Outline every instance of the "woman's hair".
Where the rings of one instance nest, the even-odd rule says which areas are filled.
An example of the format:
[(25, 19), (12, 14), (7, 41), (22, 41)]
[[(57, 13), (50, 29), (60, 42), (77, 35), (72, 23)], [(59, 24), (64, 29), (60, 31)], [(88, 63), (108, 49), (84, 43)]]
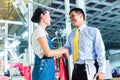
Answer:
[(47, 12), (45, 11), (49, 11), (45, 8), (39, 8), (41, 7), (37, 8), (33, 14), (33, 15), (31, 19), (31, 21), (35, 23), (39, 23), (40, 19), (41, 21), (40, 16), (41, 14), (45, 14)]
[(69, 14), (73, 11), (74, 11), (78, 13), (82, 13), (83, 15), (84, 20), (85, 20), (85, 16), (84, 11), (80, 8), (74, 8), (70, 10)]

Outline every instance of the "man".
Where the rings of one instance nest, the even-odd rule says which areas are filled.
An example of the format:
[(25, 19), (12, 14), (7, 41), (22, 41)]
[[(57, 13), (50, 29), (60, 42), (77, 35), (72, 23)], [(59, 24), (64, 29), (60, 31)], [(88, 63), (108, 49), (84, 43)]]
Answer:
[[(69, 15), (70, 15), (70, 19), (72, 24), (76, 29), (72, 31), (68, 37), (67, 44), (66, 42), (65, 49), (66, 47), (73, 56), (74, 66), (74, 67), (72, 75), (72, 80), (87, 80), (87, 76), (85, 68), (85, 60), (89, 59), (93, 59), (97, 61), (99, 66), (98, 71), (93, 78), (98, 78), (98, 80), (104, 80), (104, 75), (106, 67), (105, 50), (104, 44), (100, 33), (100, 32), (97, 28), (89, 27), (85, 24), (85, 15), (82, 9), (78, 8), (73, 8), (72, 10), (71, 8)], [(75, 42), (77, 42), (74, 37), (75, 37), (77, 33), (76, 32), (78, 29), (78, 35), (79, 35), (76, 39), (78, 38), (78, 42), (76, 45)], [(78, 53), (77, 57), (74, 56), (75, 52), (77, 53)], [(78, 48), (78, 52), (77, 52), (77, 48)]]

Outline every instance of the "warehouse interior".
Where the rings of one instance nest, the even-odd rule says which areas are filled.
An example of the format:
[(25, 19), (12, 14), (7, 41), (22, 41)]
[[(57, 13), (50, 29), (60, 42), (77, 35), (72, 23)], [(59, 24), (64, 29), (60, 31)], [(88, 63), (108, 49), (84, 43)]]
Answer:
[[(69, 15), (69, 9), (71, 9), (75, 7), (83, 5), (83, 3), (79, 4), (78, 5), (79, 0), (4, 0), (0, 0), (0, 49), (0, 77), (2, 77), (6, 78), (5, 80), (22, 80), (24, 76), (24, 74), (21, 75), (23, 76), (18, 76), (18, 75), (22, 74), (16, 69), (11, 68), (14, 63), (23, 63), (21, 64), (25, 66), (25, 68), (29, 68), (29, 72), (31, 72), (31, 67), (33, 66), (34, 62), (34, 55), (33, 51), (31, 47), (31, 40), (30, 42), (32, 32), (36, 25), (31, 22), (31, 17), (33, 13), (34, 10), (38, 7), (43, 7), (47, 8), (50, 12), (51, 19), (51, 24), (48, 28), (47, 26), (47, 31), (49, 35), (53, 42), (56, 49), (59, 48), (63, 47), (65, 44), (68, 33), (74, 28), (71, 24), (70, 22)], [(80, 0), (84, 2), (84, 6), (81, 6), (86, 10), (84, 10), (86, 14), (86, 22), (88, 26), (96, 27), (100, 30), (105, 45), (106, 53), (106, 59), (108, 59), (110, 63), (112, 77), (116, 80), (120, 80), (120, 29), (120, 0)], [(24, 80), (31, 80), (31, 74), (30, 74), (26, 76), (25, 76)], [(4, 77), (5, 73), (8, 74), (6, 73), (10, 72), (10, 76), (8, 78)], [(0, 80), (2, 80), (2, 78), (0, 78)], [(12, 77), (14, 76), (15, 78)], [(16, 78), (17, 75), (17, 79)]]

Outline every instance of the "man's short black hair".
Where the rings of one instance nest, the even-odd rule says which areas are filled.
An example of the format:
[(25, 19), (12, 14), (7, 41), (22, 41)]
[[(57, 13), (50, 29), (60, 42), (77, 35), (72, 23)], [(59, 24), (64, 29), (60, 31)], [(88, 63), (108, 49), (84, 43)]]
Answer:
[(83, 15), (84, 20), (85, 20), (85, 16), (84, 11), (80, 8), (74, 8), (70, 10), (69, 14), (73, 11), (82, 13)]

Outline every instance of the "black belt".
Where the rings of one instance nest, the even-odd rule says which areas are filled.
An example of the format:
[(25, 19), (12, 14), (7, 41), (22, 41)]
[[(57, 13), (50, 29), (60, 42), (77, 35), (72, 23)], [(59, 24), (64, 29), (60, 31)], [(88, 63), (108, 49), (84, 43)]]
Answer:
[(85, 64), (74, 64), (74, 68), (80, 68), (85, 69)]

